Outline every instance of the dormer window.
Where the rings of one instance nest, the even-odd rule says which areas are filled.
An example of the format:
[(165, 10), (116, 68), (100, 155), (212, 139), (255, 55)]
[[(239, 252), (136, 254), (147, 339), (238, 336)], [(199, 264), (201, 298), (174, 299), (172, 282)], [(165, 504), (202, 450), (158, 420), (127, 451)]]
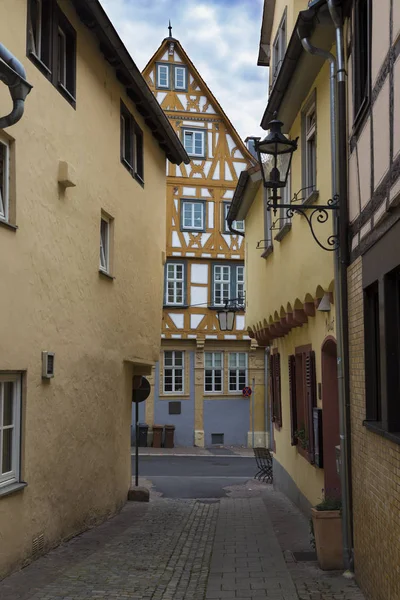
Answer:
[(162, 88), (169, 89), (170, 85), (169, 80), (169, 65), (163, 64), (158, 64), (157, 67), (157, 87)]

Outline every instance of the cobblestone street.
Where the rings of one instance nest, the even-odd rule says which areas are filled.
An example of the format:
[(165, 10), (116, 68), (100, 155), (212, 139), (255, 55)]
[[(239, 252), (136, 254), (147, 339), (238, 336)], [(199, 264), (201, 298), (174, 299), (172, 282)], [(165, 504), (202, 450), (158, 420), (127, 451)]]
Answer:
[(128, 503), (118, 516), (70, 541), (0, 583), (0, 600), (78, 600), (83, 599), (112, 600), (204, 600), (240, 599), (247, 600), (265, 598), (271, 600), (364, 600), (354, 581), (345, 580), (340, 573), (322, 573), (314, 562), (299, 562), (295, 559), (308, 547), (306, 521), (284, 497), (267, 486), (252, 484), (230, 490), (229, 497), (218, 500), (174, 500), (155, 497), (149, 504)]

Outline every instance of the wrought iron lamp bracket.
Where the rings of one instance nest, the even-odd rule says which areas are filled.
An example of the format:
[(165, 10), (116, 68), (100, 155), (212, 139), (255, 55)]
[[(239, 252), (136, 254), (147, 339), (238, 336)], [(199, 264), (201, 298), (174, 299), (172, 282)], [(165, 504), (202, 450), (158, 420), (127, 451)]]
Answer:
[(328, 200), (327, 204), (314, 206), (312, 205), (296, 205), (292, 202), (288, 204), (274, 202), (273, 198), (267, 201), (266, 206), (267, 210), (273, 210), (275, 216), (277, 209), (285, 209), (286, 211), (285, 217), (290, 220), (296, 213), (301, 215), (305, 218), (307, 222), (313, 237), (317, 244), (323, 249), (327, 251), (335, 251), (339, 246), (339, 239), (337, 235), (333, 234), (328, 237), (326, 241), (326, 244), (321, 242), (316, 235), (315, 228), (316, 224), (322, 224), (328, 221), (329, 215), (329, 211), (337, 211), (339, 208), (339, 198), (337, 194), (332, 199)]

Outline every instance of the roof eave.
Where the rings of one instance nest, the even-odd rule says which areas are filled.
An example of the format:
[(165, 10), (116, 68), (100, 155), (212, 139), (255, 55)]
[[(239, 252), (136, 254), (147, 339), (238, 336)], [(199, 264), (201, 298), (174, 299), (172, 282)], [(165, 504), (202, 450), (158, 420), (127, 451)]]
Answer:
[(324, 59), (318, 56), (308, 54), (303, 48), (302, 44), (297, 32), (297, 28), (304, 19), (312, 26), (311, 42), (316, 46), (330, 51), (335, 39), (335, 30), (327, 11), (326, 0), (320, 0), (309, 10), (300, 12), (290, 39), (282, 65), (269, 97), (268, 103), (261, 122), (261, 127), (266, 130), (276, 111), (280, 119), (284, 124), (283, 130), (286, 134), (289, 130), (317, 75), (324, 63)]
[(229, 211), (227, 217), (227, 221), (231, 223), (236, 220), (241, 220), (245, 219), (254, 201), (257, 192), (262, 182), (262, 177), (260, 168), (258, 165), (241, 173), (236, 187)]
[(275, 0), (264, 0), (261, 31), (260, 34), (259, 51), (257, 63), (258, 66), (270, 66), (270, 49), (271, 35), (275, 9)]
[(153, 136), (158, 142), (170, 162), (177, 164), (190, 164), (190, 159), (171, 125), (148, 86), (136, 65), (101, 5), (99, 0), (71, 0), (80, 19), (98, 37), (100, 44), (100, 48), (106, 59), (115, 69), (117, 77), (122, 84), (126, 87), (128, 96), (135, 104), (138, 111), (143, 117)]

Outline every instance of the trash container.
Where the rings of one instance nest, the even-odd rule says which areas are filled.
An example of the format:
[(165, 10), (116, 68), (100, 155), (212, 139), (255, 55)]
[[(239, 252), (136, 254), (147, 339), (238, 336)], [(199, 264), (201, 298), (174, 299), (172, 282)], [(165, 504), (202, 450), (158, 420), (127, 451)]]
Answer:
[(139, 447), (147, 447), (147, 435), (149, 426), (145, 423), (139, 423)]
[(167, 448), (174, 448), (174, 434), (175, 426), (173, 425), (165, 425), (165, 441), (164, 446)]
[(162, 446), (163, 425), (155, 425), (157, 424), (153, 425), (153, 447), (157, 448), (161, 448)]

